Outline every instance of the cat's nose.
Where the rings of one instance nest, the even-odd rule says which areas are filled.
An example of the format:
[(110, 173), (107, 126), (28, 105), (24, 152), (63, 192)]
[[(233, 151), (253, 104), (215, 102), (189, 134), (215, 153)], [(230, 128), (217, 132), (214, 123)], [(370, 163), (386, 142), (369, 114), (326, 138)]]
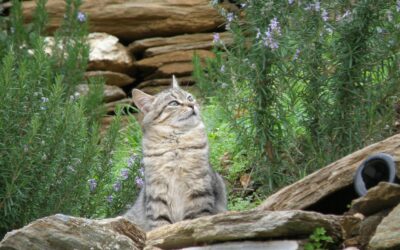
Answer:
[(186, 105), (191, 108), (194, 109), (194, 104), (192, 103), (187, 103)]

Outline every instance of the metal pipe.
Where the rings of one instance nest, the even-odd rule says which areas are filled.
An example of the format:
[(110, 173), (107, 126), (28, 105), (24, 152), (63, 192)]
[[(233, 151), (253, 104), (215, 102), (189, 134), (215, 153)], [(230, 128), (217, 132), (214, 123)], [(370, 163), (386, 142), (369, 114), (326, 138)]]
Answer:
[(360, 197), (365, 195), (367, 192), (367, 190), (377, 185), (382, 181), (392, 183), (394, 183), (396, 179), (396, 164), (392, 156), (388, 154), (384, 153), (379, 153), (371, 156), (364, 160), (358, 168), (355, 174), (354, 179), (354, 187), (357, 193)]

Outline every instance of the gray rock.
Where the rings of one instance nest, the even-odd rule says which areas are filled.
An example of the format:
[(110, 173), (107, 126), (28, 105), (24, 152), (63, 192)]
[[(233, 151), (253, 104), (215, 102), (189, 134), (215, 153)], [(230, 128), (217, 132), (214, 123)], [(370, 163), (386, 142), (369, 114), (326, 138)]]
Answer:
[(0, 243), (0, 250), (40, 250), (91, 249), (121, 249), (143, 249), (145, 239), (145, 235), (138, 227), (122, 217), (100, 220), (93, 220), (57, 214), (37, 220), (22, 228), (8, 233)]
[(400, 203), (400, 185), (392, 183), (380, 182), (378, 185), (368, 190), (366, 195), (357, 199), (353, 201), (351, 207), (349, 211), (350, 214), (359, 213), (367, 216), (375, 213), (385, 209), (393, 207)]
[(106, 85), (104, 87), (104, 101), (108, 103), (109, 102), (111, 102), (123, 99), (127, 97), (126, 93), (120, 88), (118, 86)]
[[(107, 103), (123, 99), (126, 97), (126, 93), (120, 88), (116, 86), (109, 85), (105, 85), (104, 88), (103, 97), (105, 102)], [(87, 84), (80, 84), (76, 86), (76, 91), (79, 95), (77, 96), (83, 96), (88, 94), (90, 90), (90, 86)]]
[(374, 235), (370, 241), (367, 249), (376, 250), (396, 250), (400, 249), (400, 203), (386, 216), (378, 226)]

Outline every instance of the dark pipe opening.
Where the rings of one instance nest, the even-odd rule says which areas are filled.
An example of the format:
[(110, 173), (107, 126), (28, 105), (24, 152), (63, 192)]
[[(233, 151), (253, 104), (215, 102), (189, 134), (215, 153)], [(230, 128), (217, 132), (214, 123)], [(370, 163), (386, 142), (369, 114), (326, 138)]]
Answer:
[(389, 180), (389, 170), (387, 166), (387, 163), (381, 159), (373, 159), (365, 164), (365, 166), (361, 172), (361, 175), (367, 189), (367, 190), (374, 186), (378, 185), (379, 182), (383, 181), (388, 182)]

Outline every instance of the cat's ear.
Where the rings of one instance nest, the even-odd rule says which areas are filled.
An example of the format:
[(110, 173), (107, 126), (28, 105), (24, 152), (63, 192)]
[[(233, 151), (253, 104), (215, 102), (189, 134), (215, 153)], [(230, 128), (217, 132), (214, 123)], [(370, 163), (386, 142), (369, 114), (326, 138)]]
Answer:
[(177, 80), (174, 74), (172, 77), (172, 87), (175, 88), (179, 88), (179, 85)]
[(133, 89), (132, 92), (132, 97), (133, 101), (140, 111), (144, 113), (145, 114), (150, 111), (150, 107), (155, 98), (156, 97), (147, 94), (137, 89)]

